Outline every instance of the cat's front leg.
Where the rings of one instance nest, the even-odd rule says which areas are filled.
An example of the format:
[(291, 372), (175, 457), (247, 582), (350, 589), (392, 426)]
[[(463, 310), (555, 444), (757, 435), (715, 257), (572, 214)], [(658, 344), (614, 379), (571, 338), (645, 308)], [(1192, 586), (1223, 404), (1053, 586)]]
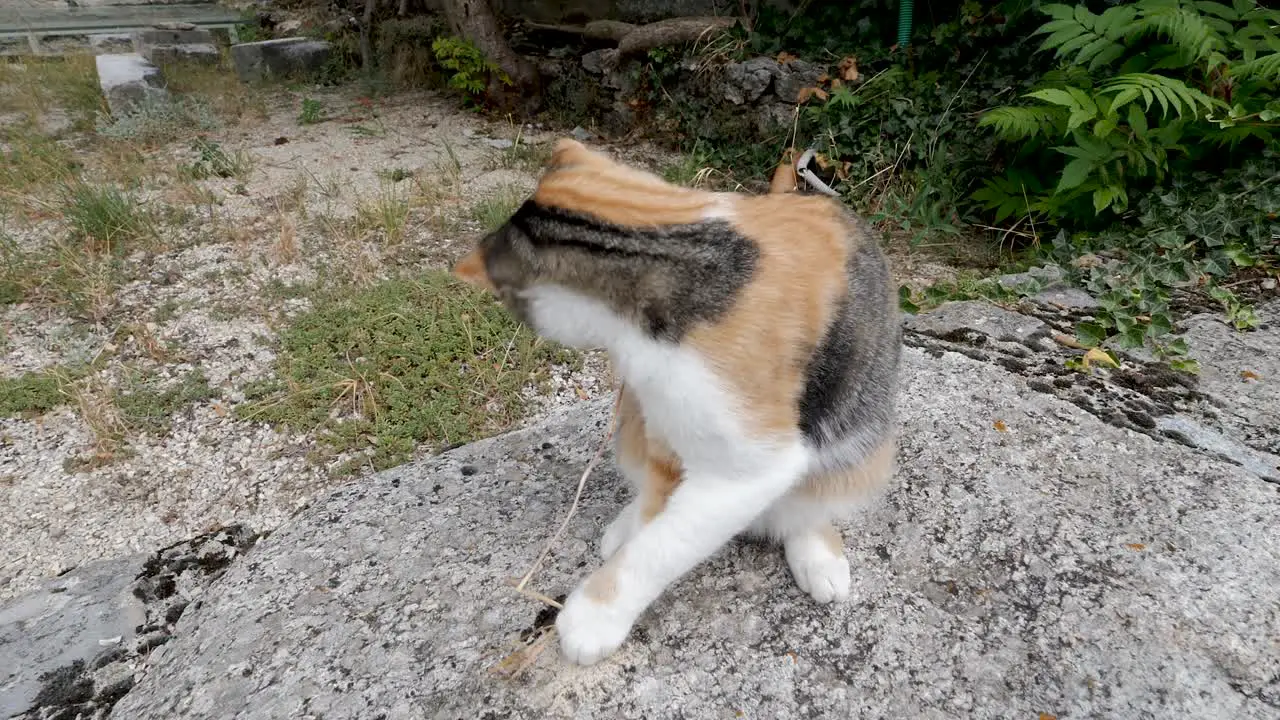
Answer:
[(808, 457), (799, 444), (784, 450), (752, 454), (752, 462), (714, 470), (691, 466), (661, 509), (597, 571), (583, 581), (569, 596), (555, 623), (565, 656), (577, 664), (590, 665), (610, 655), (624, 642), (637, 618), (666, 588), (745, 529), (751, 521), (799, 481)]

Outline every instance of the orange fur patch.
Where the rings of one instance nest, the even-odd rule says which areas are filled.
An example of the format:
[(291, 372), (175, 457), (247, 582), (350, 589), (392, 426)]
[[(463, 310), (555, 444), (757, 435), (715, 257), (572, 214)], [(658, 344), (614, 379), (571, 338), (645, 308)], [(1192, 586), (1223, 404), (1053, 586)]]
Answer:
[(683, 477), (683, 469), (680, 460), (666, 444), (657, 439), (648, 436), (639, 404), (631, 393), (624, 388), (619, 408), (617, 452), (621, 461), (634, 468), (644, 468), (644, 480), (639, 490), (641, 506), (641, 520), (645, 524), (662, 512), (670, 495), (679, 485)]
[(760, 253), (754, 278), (742, 291), (733, 308), (718, 322), (692, 329), (684, 343), (696, 349), (743, 402), (741, 409), (755, 435), (766, 437), (790, 437), (799, 432), (799, 401), (810, 356), (825, 334), (840, 300), (847, 293), (846, 260), (861, 238), (851, 238), (849, 226), (834, 200), (785, 193), (760, 196), (738, 196), (733, 205), (732, 221), (737, 231), (757, 243)]
[(594, 601), (604, 604), (612, 602), (617, 596), (618, 591), (617, 582), (617, 576), (626, 548), (620, 548), (605, 564), (588, 578), (584, 587), (584, 591), (587, 597)]
[(897, 449), (896, 437), (889, 436), (860, 465), (841, 472), (809, 476), (797, 490), (800, 495), (812, 499), (838, 501), (857, 497), (874, 491), (886, 485), (895, 472)]
[(717, 204), (719, 196), (715, 193), (690, 189), (667, 182), (653, 174), (619, 163), (600, 153), (594, 152), (575, 140), (562, 138), (556, 145), (548, 169), (540, 180), (533, 198), (538, 204), (584, 213), (613, 224), (635, 227), (651, 227), (664, 225), (696, 223), (705, 219), (708, 211)]
[(843, 538), (839, 531), (828, 523), (820, 532), (823, 540), (830, 551), (837, 556), (843, 556), (845, 551), (844, 542)]
[(494, 291), (494, 286), (488, 275), (481, 249), (477, 247), (469, 252), (454, 265), (452, 272), (454, 276), (471, 285), (487, 291)]

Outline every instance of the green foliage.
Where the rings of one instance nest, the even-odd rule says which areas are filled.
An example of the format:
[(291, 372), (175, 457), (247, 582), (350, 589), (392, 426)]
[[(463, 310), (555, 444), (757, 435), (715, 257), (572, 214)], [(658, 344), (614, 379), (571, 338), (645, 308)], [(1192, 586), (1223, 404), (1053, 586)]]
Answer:
[(101, 112), (97, 114), (96, 129), (99, 135), (114, 140), (162, 143), (189, 135), (190, 131), (207, 131), (219, 127), (217, 115), (206, 101), (192, 97), (179, 99), (149, 94), (126, 115), (116, 118)]
[(386, 468), (405, 460), (420, 443), (434, 449), (471, 440), (505, 428), (523, 416), (527, 406), (525, 391), (531, 381), (538, 381), (550, 361), (571, 361), (573, 357), (540, 339), (518, 324), (490, 297), (453, 280), (446, 272), (432, 271), (418, 278), (390, 280), (359, 291), (337, 291), (317, 299), (313, 307), (281, 335), (276, 380), (246, 390), (253, 402), (236, 408), (240, 417), (290, 425), (305, 430), (318, 429), (331, 452), (358, 452), (358, 457), (339, 471), (348, 472), (365, 467)]
[(192, 142), (192, 148), (197, 154), (197, 159), (190, 164), (181, 168), (182, 174), (193, 179), (201, 180), (213, 177), (224, 178), (236, 177), (241, 178), (246, 177), (252, 168), (252, 162), (246, 153), (238, 152), (229, 155), (218, 143), (202, 138), (198, 138)]
[(115, 403), (129, 433), (163, 436), (168, 433), (172, 424), (172, 416), (177, 412), (194, 404), (210, 400), (218, 396), (217, 391), (210, 386), (202, 371), (198, 369), (184, 375), (179, 382), (162, 385), (153, 379), (149, 380), (139, 379), (129, 385), (129, 391), (115, 397)]
[(62, 390), (64, 379), (57, 371), (41, 370), (9, 378), (0, 378), (0, 417), (12, 417), (24, 415), (39, 415), (66, 403), (67, 398)]
[(1103, 303), (1097, 322), (1078, 327), (1080, 339), (1090, 346), (1109, 341), (1122, 348), (1151, 346), (1160, 354), (1177, 357), (1185, 353), (1185, 344), (1166, 340), (1174, 325), (1173, 300), (1180, 295), (1220, 305), (1229, 320), (1238, 330), (1247, 330), (1257, 324), (1252, 308), (1222, 284), (1240, 271), (1275, 273), (1280, 264), (1280, 220), (1280, 157), (1271, 151), (1221, 176), (1197, 173), (1176, 177), (1165, 191), (1145, 195), (1138, 201), (1133, 221), (1095, 234), (1058, 234), (1051, 252), (1060, 263), (1078, 265), (1076, 280)]
[[(1041, 10), (1052, 18), (1034, 32), (1046, 36), (1040, 48), (1069, 64), (1062, 72), (1048, 74), (1023, 97), (1038, 101), (1035, 105), (997, 107), (983, 114), (978, 126), (991, 128), (1002, 141), (1021, 145), (1004, 177), (988, 179), (971, 197), (1002, 222), (1012, 216), (1032, 215), (1046, 222), (1088, 222), (1105, 212), (1125, 213), (1135, 192), (1162, 186), (1170, 172), (1189, 172), (1217, 147), (1255, 152), (1274, 143), (1273, 129), (1280, 112), (1276, 91), (1280, 67), (1280, 12), (1261, 8), (1255, 0), (1236, 0), (1229, 6), (1218, 2), (1179, 0), (1141, 0), (1093, 14), (1086, 6), (1044, 5)], [(1028, 188), (1024, 178), (1047, 171), (1057, 180), (1050, 187)]]
[(307, 125), (319, 123), (324, 119), (324, 110), (323, 106), (319, 101), (312, 98), (303, 98), (301, 105), (301, 109), (297, 121), (299, 125)]
[(486, 58), (480, 50), (467, 40), (456, 36), (438, 37), (432, 43), (432, 50), (438, 63), (449, 73), (448, 86), (460, 91), (471, 101), (477, 101), (487, 89), (491, 78), (495, 78), (504, 85), (512, 85), (512, 80), (497, 64)]

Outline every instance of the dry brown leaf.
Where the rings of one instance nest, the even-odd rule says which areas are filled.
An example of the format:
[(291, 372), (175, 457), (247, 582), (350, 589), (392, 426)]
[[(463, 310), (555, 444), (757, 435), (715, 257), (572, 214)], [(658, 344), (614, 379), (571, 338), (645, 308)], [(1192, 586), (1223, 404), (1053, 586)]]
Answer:
[(1146, 545), (1142, 543), (1127, 543), (1126, 546), (1130, 549), (1136, 551), (1141, 551), (1145, 549)]
[(994, 429), (1000, 432), (1007, 432), (1008, 430), (1007, 425), (1001, 420), (996, 420), (993, 425)]
[(1260, 376), (1256, 373), (1250, 370), (1244, 370), (1240, 372), (1242, 380), (1261, 380)]
[(1052, 337), (1056, 342), (1063, 346), (1075, 349), (1084, 349), (1084, 347), (1079, 341), (1072, 337), (1064, 334), (1056, 334)]
[(776, 57), (776, 61), (780, 64), (787, 64), (798, 59), (796, 56), (785, 51), (780, 51)]
[(226, 407), (223, 403), (219, 402), (215, 402), (212, 404), (212, 408), (216, 415), (220, 417), (225, 417), (228, 412)]
[(798, 654), (793, 651), (788, 651), (786, 654), (789, 659), (794, 663), (792, 664), (798, 664)]
[(803, 104), (811, 97), (815, 97), (822, 101), (827, 101), (828, 95), (822, 88), (812, 87), (806, 87), (800, 89), (797, 96), (797, 104)]
[(855, 82), (859, 79), (859, 74), (857, 66), (856, 58), (851, 56), (845, 58), (839, 63), (840, 77), (844, 80), (850, 82)]
[(826, 170), (831, 165), (831, 161), (824, 155), (819, 153), (814, 155), (813, 159), (816, 162), (820, 169)]
[(575, 386), (576, 393), (580, 399), (585, 401), (589, 399), (588, 393), (579, 386)]
[(1057, 720), (1057, 716), (1047, 713), (1040, 713), (1038, 720)]

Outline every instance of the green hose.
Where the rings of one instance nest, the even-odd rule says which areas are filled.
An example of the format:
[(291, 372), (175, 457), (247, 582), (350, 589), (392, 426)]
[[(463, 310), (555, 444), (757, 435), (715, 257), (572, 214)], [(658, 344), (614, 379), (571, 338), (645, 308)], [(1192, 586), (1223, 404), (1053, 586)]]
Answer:
[(897, 43), (899, 47), (904, 48), (908, 46), (910, 41), (912, 27), (913, 9), (913, 0), (900, 0), (898, 24), (898, 34)]

